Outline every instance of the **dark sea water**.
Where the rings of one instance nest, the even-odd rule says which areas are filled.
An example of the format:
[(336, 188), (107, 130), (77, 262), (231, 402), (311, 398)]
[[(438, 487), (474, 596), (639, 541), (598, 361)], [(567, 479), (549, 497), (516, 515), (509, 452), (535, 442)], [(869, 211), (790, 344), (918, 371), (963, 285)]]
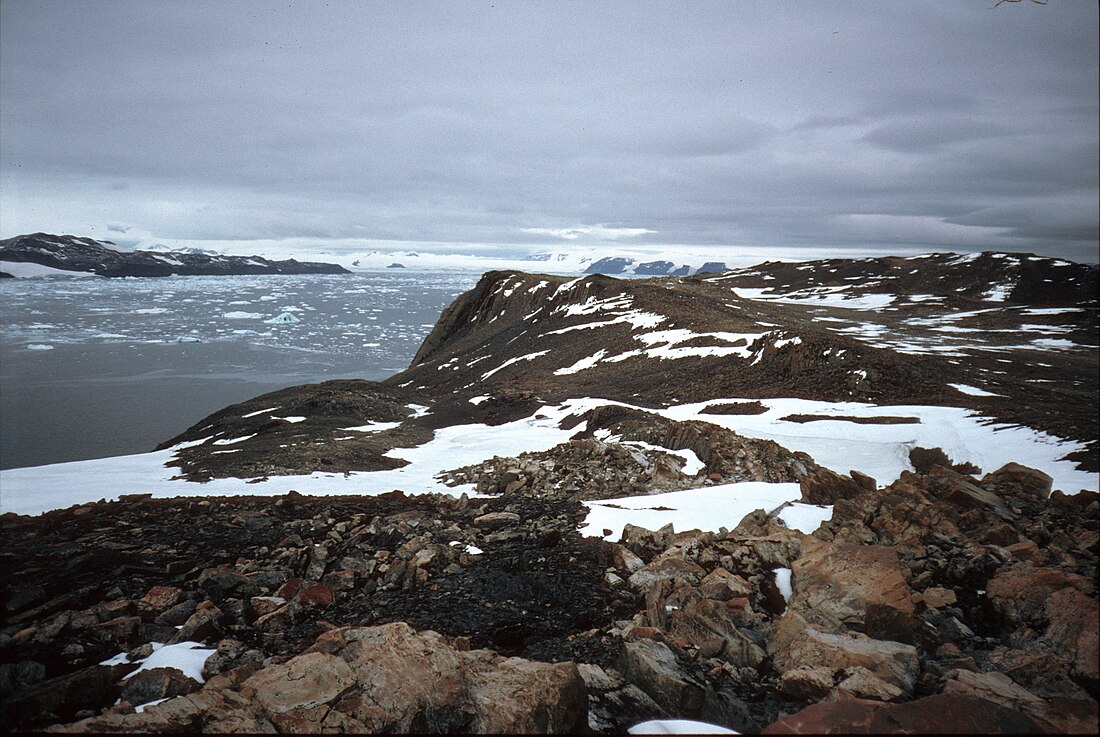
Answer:
[(477, 282), (478, 273), (381, 273), (334, 275), (222, 277), (174, 277), (159, 279), (120, 279), (57, 277), (0, 280), (0, 469), (148, 451), (221, 407), (287, 386), (339, 378), (382, 379), (404, 369), (446, 305)]

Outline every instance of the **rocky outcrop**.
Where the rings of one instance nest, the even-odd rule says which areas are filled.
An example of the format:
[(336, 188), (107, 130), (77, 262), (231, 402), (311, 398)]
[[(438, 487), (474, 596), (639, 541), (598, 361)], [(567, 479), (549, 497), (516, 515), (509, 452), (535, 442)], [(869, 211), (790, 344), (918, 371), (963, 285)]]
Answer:
[(192, 731), (237, 731), (242, 725), (256, 731), (311, 733), (326, 731), (369, 733), (389, 732), (448, 733), (578, 733), (587, 723), (585, 685), (575, 664), (538, 663), (517, 658), (504, 658), (485, 650), (468, 650), (463, 642), (455, 642), (430, 631), (418, 633), (403, 622), (379, 627), (337, 629), (322, 635), (308, 652), (260, 669), (248, 665), (212, 679), (198, 694), (151, 705), (140, 713), (111, 713), (50, 730), (68, 733), (104, 732), (156, 732), (183, 728)]
[[(182, 731), (538, 731), (591, 729), (614, 733), (652, 717), (697, 719), (747, 733), (761, 730), (946, 729), (952, 724), (997, 731), (1018, 728), (1090, 733), (1097, 725), (1095, 544), (1095, 495), (1035, 494), (1031, 475), (1014, 468), (979, 480), (937, 466), (928, 474), (908, 474), (883, 490), (862, 482), (858, 494), (836, 499), (832, 519), (807, 536), (760, 509), (723, 533), (627, 526), (619, 543), (580, 538), (584, 507), (572, 498), (546, 498), (517, 489), (489, 500), (433, 496), (223, 498), (160, 501), (136, 496), (27, 518), (4, 516), (0, 560), (22, 562), (3, 584), (0, 683), (4, 724), (11, 729)], [(125, 678), (153, 652), (152, 642), (200, 642), (209, 649), (200, 684), (171, 668), (151, 668)], [(791, 592), (784, 594), (776, 583), (779, 570), (790, 569)]]
[(113, 242), (71, 236), (36, 233), (0, 240), (0, 261), (33, 263), (65, 271), (89, 273), (111, 277), (152, 277), (178, 275), (250, 275), (273, 274), (345, 274), (351, 273), (339, 265), (314, 262), (300, 262), (295, 260), (273, 261), (257, 256), (234, 256), (188, 251), (157, 252), (151, 251), (121, 251), (111, 247)]

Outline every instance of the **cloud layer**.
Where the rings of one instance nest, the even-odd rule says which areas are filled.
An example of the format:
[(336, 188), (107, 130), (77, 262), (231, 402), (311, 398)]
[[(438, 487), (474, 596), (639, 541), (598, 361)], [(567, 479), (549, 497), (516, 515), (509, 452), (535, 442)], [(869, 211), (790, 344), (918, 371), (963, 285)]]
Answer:
[(985, 248), (1028, 250), (1095, 261), (1097, 238), (1097, 9), (1095, 3), (1002, 4), (980, 2), (798, 4), (662, 3), (185, 3), (7, 0), (0, 7), (0, 226), (5, 236), (37, 229), (100, 235), (110, 226), (140, 229), (164, 240), (313, 238), (513, 244), (518, 250), (558, 242), (613, 241), (771, 246)]

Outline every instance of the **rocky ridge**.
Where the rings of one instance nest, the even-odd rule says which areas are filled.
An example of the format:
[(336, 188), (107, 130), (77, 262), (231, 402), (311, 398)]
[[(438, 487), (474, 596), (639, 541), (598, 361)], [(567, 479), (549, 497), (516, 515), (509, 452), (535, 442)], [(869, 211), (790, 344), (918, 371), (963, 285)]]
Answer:
[[(888, 305), (874, 312), (791, 297), (790, 303), (741, 296), (726, 275), (630, 282), (492, 273), (445, 311), (408, 370), (385, 382), (341, 381), (275, 392), (214, 414), (172, 441), (180, 473), (194, 480), (393, 468), (406, 463), (387, 451), (424, 444), (439, 428), (472, 423), (501, 425), (579, 396), (600, 397), (558, 423), (573, 436), (555, 447), (452, 469), (443, 476), (489, 495), (211, 497), (155, 500), (138, 494), (29, 517), (1, 516), (0, 558), (12, 573), (0, 586), (0, 712), (7, 731), (491, 731), (616, 733), (652, 717), (694, 718), (745, 732), (1095, 732), (1098, 725), (1097, 577), (1100, 503), (1096, 493), (1062, 494), (1041, 471), (1014, 464), (992, 470), (954, 461), (940, 448), (912, 448), (909, 471), (885, 487), (856, 469), (844, 476), (772, 441), (752, 439), (700, 419), (676, 420), (661, 411), (674, 403), (701, 402), (699, 417), (761, 413), (769, 396), (966, 406), (1005, 421), (1016, 419), (1095, 444), (1096, 296), (1068, 294), (1059, 305), (1029, 289), (987, 287), (1029, 259), (986, 258), (986, 292), (966, 293), (946, 276), (937, 299), (922, 298), (958, 264), (946, 257), (901, 260), (926, 274), (921, 294), (897, 282)], [(790, 529), (776, 511), (758, 510), (713, 532), (627, 526), (616, 543), (580, 535), (587, 501), (744, 480), (798, 482), (803, 503), (832, 505), (831, 517), (815, 530)], [(869, 338), (872, 318), (914, 340), (945, 323), (986, 336), (948, 354), (905, 353)], [(1070, 346), (1012, 345), (1036, 316), (1057, 323)], [(199, 646), (200, 672), (155, 665), (158, 651)], [(885, 426), (920, 422), (900, 412), (850, 419)], [(1068, 285), (1085, 272), (1055, 265), (1038, 282), (1065, 273)], [(830, 418), (806, 412), (783, 419), (805, 425)], [(873, 293), (855, 287), (837, 299), (865, 299)], [(996, 390), (971, 395), (956, 385)]]
[[(926, 474), (909, 473), (888, 487), (820, 469), (802, 481), (804, 499), (834, 502), (833, 517), (808, 536), (760, 510), (720, 533), (627, 527), (617, 544), (579, 536), (580, 502), (510, 493), (488, 500), (435, 496), (229, 498), (161, 500), (129, 498), (23, 518), (5, 515), (1, 555), (14, 573), (4, 585), (0, 677), (6, 728), (27, 729), (68, 722), (62, 731), (575, 731), (582, 727), (613, 732), (661, 715), (700, 719), (746, 732), (848, 730), (866, 722), (944, 730), (964, 713), (985, 731), (1094, 731), (1097, 725), (1097, 495), (1049, 495), (1049, 479), (1018, 465), (976, 479), (936, 465)], [(158, 668), (132, 674), (154, 643), (205, 642), (204, 684)], [(98, 665), (122, 651), (130, 654), (119, 665)], [(784, 595), (779, 580), (786, 569), (792, 592)]]
[(275, 261), (256, 256), (231, 256), (199, 252), (194, 249), (183, 251), (120, 251), (110, 242), (72, 236), (36, 233), (0, 240), (0, 261), (36, 264), (65, 271), (92, 273), (112, 277), (145, 277), (179, 275), (331, 274), (351, 273), (335, 264), (289, 260)]

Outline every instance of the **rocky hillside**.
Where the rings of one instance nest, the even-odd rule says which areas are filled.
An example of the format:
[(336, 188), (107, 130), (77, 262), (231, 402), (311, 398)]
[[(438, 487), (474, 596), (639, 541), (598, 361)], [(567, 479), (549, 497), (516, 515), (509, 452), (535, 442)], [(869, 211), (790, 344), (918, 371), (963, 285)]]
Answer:
[[(957, 265), (930, 259), (909, 259), (907, 272), (925, 270), (924, 293), (878, 291), (871, 310), (865, 284), (831, 300), (803, 299), (804, 286), (759, 297), (729, 284), (748, 277), (738, 273), (680, 279), (619, 280), (597, 274), (579, 279), (492, 271), (445, 310), (407, 369), (382, 383), (330, 383), (285, 390), (218, 412), (161, 446), (200, 442), (180, 451), (181, 467), (194, 478), (393, 468), (390, 449), (418, 445), (434, 429), (465, 423), (503, 424), (574, 397), (594, 397), (654, 409), (726, 398), (792, 397), (816, 401), (966, 407), (1000, 421), (1038, 429), (1085, 445), (1071, 456), (1086, 470), (1100, 470), (1098, 314), (1095, 287), (1089, 300), (1067, 297), (1093, 270), (1043, 259), (1036, 271), (1065, 276), (1060, 307), (964, 296), (953, 277)], [(342, 430), (368, 422), (393, 425), (376, 432), (351, 436)], [(261, 411), (272, 406), (301, 419), (292, 424), (272, 419)], [(987, 286), (1005, 276), (999, 271), (969, 277)], [(229, 438), (243, 438), (229, 455), (219, 445)], [(431, 408), (426, 414), (410, 411), (409, 404)], [(826, 274), (838, 266), (820, 261)], [(986, 259), (1000, 268), (1005, 259)], [(853, 262), (869, 270), (875, 263)], [(794, 268), (810, 274), (806, 264)]]
[(976, 480), (938, 465), (879, 490), (872, 480), (820, 471), (802, 481), (803, 500), (835, 504), (832, 518), (809, 536), (758, 510), (727, 532), (627, 529), (617, 544), (581, 537), (575, 529), (584, 512), (576, 500), (541, 498), (518, 489), (487, 499), (424, 496), (231, 498), (163, 500), (132, 497), (52, 512), (37, 518), (4, 517), (0, 554), (6, 569), (0, 674), (4, 728), (80, 732), (246, 731), (619, 732), (643, 720), (665, 717), (700, 719), (744, 732), (795, 733), (857, 730), (871, 724), (874, 732), (1094, 732), (1097, 725), (1097, 494), (1049, 497), (1049, 478), (1013, 465)]
[(243, 257), (204, 253), (193, 250), (175, 252), (134, 251), (126, 252), (117, 250), (111, 242), (65, 235), (35, 233), (0, 240), (0, 262), (30, 263), (65, 271), (92, 273), (102, 276), (122, 277), (127, 276), (137, 277), (183, 275), (326, 274), (351, 273), (339, 265), (291, 260), (273, 261), (257, 256)]
[[(0, 558), (9, 574), (0, 584), (0, 712), (4, 729), (73, 732), (621, 732), (648, 719), (691, 719), (747, 733), (1095, 733), (1098, 726), (1100, 500), (1095, 489), (1097, 461), (1097, 307), (1094, 271), (1019, 254), (934, 257), (784, 265), (689, 277), (623, 281), (596, 274), (578, 279), (493, 271), (446, 309), (407, 370), (384, 382), (345, 380), (281, 390), (219, 411), (163, 445), (163, 455), (195, 497), (155, 498), (138, 484), (117, 498), (29, 516), (0, 516)], [(267, 491), (289, 476), (297, 486), (318, 478), (345, 482), (335, 497)], [(635, 522), (687, 506), (703, 499), (700, 528)], [(198, 496), (227, 479), (247, 479), (249, 496)], [(785, 492), (787, 501), (735, 506), (762, 489)], [(408, 471), (381, 491), (370, 479)], [(485, 437), (513, 450), (479, 451)], [(634, 512), (629, 524), (607, 522), (612, 514)]]

